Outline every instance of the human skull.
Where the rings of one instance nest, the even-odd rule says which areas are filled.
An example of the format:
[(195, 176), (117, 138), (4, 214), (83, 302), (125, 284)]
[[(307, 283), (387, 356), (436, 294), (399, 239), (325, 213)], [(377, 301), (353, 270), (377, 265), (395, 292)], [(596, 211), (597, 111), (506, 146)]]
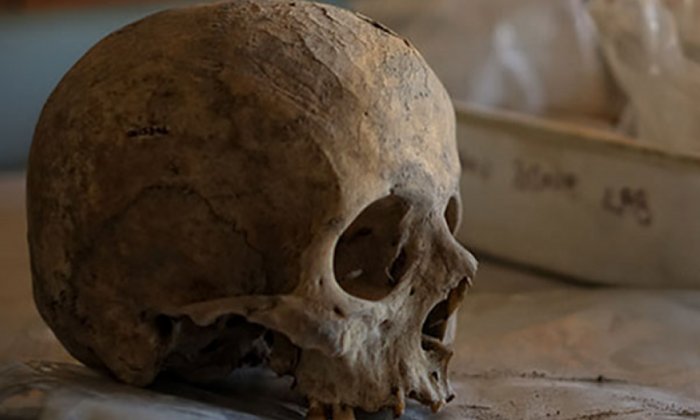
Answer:
[(408, 396), (437, 409), (452, 396), (446, 372), (450, 354), (447, 327), (476, 269), (476, 261), (453, 237), (461, 213), (458, 183), (460, 168), (456, 149), (454, 116), (448, 94), (410, 43), (371, 19), (331, 6), (304, 2), (241, 0), (158, 13), (113, 33), (88, 52), (66, 75), (47, 102), (37, 127), (28, 170), (28, 223), (35, 299), (40, 313), (72, 355), (89, 366), (104, 368), (124, 382), (145, 386), (164, 370), (197, 382), (221, 378), (243, 364), (263, 362), (280, 374), (293, 374), (299, 391), (309, 398), (311, 418), (331, 407), (338, 418), (355, 406), (371, 412), (391, 406), (400, 414)]

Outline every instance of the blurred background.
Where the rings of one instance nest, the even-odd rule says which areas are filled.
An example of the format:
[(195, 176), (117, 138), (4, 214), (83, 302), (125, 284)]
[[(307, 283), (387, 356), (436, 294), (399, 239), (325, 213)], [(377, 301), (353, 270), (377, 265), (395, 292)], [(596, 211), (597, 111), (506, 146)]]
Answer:
[(0, 125), (2, 132), (0, 139), (0, 170), (22, 169), (25, 163), (34, 128), (44, 102), (65, 72), (94, 44), (109, 33), (137, 19), (169, 6), (183, 5), (194, 1), (178, 0), (166, 2), (130, 0), (103, 1), (99, 0), (0, 0)]

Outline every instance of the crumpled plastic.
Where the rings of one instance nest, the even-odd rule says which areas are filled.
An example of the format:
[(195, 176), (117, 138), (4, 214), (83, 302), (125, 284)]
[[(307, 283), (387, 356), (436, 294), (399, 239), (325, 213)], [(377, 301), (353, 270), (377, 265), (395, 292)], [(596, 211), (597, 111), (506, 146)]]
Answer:
[(673, 14), (679, 33), (684, 52), (687, 58), (696, 62), (700, 62), (700, 3), (696, 0), (664, 0), (664, 6)]
[(600, 51), (595, 28), (582, 0), (407, 0), (349, 0), (350, 7), (383, 23), (414, 43), (441, 79), (454, 99), (495, 108), (512, 110), (551, 118), (592, 122), (607, 126), (615, 125), (625, 101), (609, 73)]
[(620, 128), (628, 134), (638, 138), (638, 142), (685, 154), (700, 153), (700, 76), (700, 27), (700, 3), (695, 1), (675, 0), (590, 0), (588, 7), (598, 29), (604, 53), (618, 83), (630, 99), (627, 122)]

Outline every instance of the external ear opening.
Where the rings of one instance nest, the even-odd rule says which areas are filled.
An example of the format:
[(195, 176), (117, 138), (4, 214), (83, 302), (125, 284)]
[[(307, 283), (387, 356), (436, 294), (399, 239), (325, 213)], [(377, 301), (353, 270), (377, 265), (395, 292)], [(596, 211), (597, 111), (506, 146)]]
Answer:
[(337, 242), (334, 257), (334, 271), (337, 282), (344, 291), (356, 297), (367, 300), (376, 301), (386, 297), (400, 282), (407, 269), (407, 255), (401, 244), (401, 223), (410, 208), (405, 199), (395, 195), (390, 195), (374, 202), (366, 208), (361, 213), (345, 231)]

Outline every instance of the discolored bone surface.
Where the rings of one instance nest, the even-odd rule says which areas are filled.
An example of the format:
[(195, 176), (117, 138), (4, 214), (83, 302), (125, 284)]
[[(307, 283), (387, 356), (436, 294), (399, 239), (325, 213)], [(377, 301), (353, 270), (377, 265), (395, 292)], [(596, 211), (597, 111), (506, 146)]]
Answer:
[(145, 386), (164, 370), (197, 382), (218, 379), (245, 364), (264, 363), (279, 373), (294, 375), (299, 391), (310, 400), (309, 416), (351, 416), (353, 406), (372, 412), (390, 406), (400, 415), (409, 396), (438, 410), (452, 395), (447, 376), (449, 349), (448, 324), (476, 270), (476, 260), (452, 238), (461, 213), (458, 192), (459, 163), (456, 150), (453, 109), (443, 87), (412, 45), (381, 25), (347, 11), (315, 3), (245, 0), (163, 12), (131, 25), (105, 38), (71, 69), (48, 100), (36, 130), (28, 172), (28, 225), (35, 299), (43, 317), (70, 353), (87, 365), (106, 369), (124, 382)]

